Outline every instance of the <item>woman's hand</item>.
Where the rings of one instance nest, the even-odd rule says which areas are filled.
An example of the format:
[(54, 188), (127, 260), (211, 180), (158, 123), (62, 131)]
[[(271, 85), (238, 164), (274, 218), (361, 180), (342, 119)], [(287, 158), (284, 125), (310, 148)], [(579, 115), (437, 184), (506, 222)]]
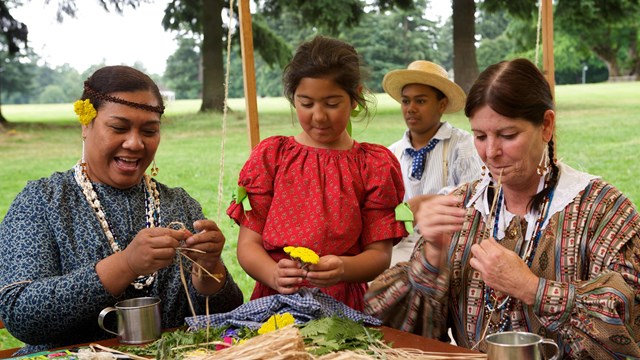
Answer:
[(298, 262), (290, 259), (282, 259), (276, 263), (275, 271), (273, 274), (273, 284), (275, 284), (274, 290), (281, 294), (292, 294), (298, 291), (300, 284), (303, 280), (306, 270), (301, 269)]
[[(184, 254), (206, 270), (213, 274), (218, 263), (221, 257), (225, 242), (224, 235), (213, 220), (201, 220), (195, 221), (193, 225), (196, 232), (187, 237), (185, 243), (187, 249), (194, 249), (205, 253), (184, 250)], [(199, 274), (198, 266), (194, 264), (193, 269)]]
[(310, 265), (306, 274), (306, 278), (309, 283), (317, 287), (322, 288), (329, 287), (339, 282), (343, 279), (345, 265), (341, 257), (333, 255), (328, 255), (320, 258), (317, 264)]
[(471, 248), (473, 257), (470, 261), (470, 265), (475, 269), (481, 273), (482, 278), (486, 285), (492, 288), (496, 291), (520, 300), (529, 305), (534, 305), (539, 279), (535, 274), (533, 274), (527, 264), (514, 252), (507, 249), (498, 243), (491, 237), (478, 244), (474, 244)]
[(415, 217), (418, 228), (426, 243), (423, 248), (424, 253), (427, 260), (432, 266), (439, 267), (442, 260), (442, 252), (448, 249), (450, 238), (449, 234), (460, 230), (464, 221), (465, 209), (458, 206), (462, 200), (459, 196), (451, 195), (431, 197), (421, 202)]
[(174, 230), (166, 228), (145, 228), (138, 233), (127, 247), (122, 252), (129, 270), (136, 276), (150, 274), (171, 264), (175, 257), (175, 252), (180, 243), (190, 235), (190, 232), (182, 230)]

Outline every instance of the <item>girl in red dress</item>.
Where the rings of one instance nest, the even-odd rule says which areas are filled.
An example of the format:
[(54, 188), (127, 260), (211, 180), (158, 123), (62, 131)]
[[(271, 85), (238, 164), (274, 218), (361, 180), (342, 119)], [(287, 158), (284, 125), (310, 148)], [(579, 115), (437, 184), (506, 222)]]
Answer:
[[(257, 280), (252, 299), (277, 294), (293, 294), (301, 287), (317, 287), (327, 294), (357, 310), (363, 310), (363, 298), (368, 282), (390, 266), (392, 245), (408, 234), (403, 224), (395, 220), (395, 207), (402, 202), (404, 191), (400, 166), (394, 155), (382, 145), (355, 142), (347, 130), (353, 110), (357, 108), (368, 109), (362, 93), (359, 56), (352, 46), (339, 40), (319, 36), (299, 46), (291, 62), (285, 68), (283, 78), (285, 95), (295, 109), (303, 131), (295, 136), (273, 136), (262, 141), (253, 151), (241, 171), (238, 184), (246, 190), (251, 209), (238, 199), (227, 209), (227, 214), (240, 225), (237, 252), (239, 263), (250, 276)], [(282, 251), (285, 246), (301, 246), (314, 250), (320, 257), (319, 263), (303, 268)]]

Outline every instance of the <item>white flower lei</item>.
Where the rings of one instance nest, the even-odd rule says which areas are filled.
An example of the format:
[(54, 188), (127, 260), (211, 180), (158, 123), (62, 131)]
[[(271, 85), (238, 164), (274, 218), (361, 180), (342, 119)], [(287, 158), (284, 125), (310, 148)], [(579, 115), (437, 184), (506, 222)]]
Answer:
[[(74, 166), (74, 177), (77, 183), (80, 187), (86, 199), (94, 211), (100, 224), (102, 229), (106, 236), (114, 253), (122, 251), (118, 243), (117, 243), (108, 223), (100, 202), (91, 182), (87, 177), (82, 168), (81, 161)], [(144, 173), (143, 177), (145, 186), (146, 199), (145, 201), (146, 213), (145, 215), (147, 228), (157, 227), (160, 223), (160, 203), (159, 194), (155, 182), (151, 180), (150, 176)], [(157, 271), (149, 275), (140, 275), (135, 281), (131, 283), (136, 289), (140, 290), (151, 285), (157, 275)]]

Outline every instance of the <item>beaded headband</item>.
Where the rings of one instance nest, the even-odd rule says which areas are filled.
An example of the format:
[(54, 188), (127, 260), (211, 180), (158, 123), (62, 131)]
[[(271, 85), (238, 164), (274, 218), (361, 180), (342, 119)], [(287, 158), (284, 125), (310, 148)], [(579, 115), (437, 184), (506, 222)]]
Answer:
[(117, 103), (140, 109), (151, 112), (154, 112), (163, 115), (165, 107), (163, 106), (154, 106), (133, 102), (99, 92), (90, 87), (86, 81), (84, 83), (84, 89), (86, 93), (90, 96), (104, 101)]

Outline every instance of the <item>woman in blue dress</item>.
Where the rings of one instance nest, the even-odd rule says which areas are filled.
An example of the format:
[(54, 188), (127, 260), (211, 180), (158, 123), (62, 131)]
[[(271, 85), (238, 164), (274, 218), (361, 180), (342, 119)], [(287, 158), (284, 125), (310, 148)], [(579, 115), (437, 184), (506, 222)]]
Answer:
[[(102, 309), (125, 299), (144, 296), (158, 296), (162, 302), (162, 328), (183, 326), (185, 317), (191, 315), (190, 297), (195, 313), (204, 314), (208, 296), (212, 312), (227, 312), (242, 304), (242, 293), (229, 274), (220, 257), (226, 239), (213, 221), (205, 219), (200, 205), (181, 188), (169, 188), (144, 173), (150, 165), (152, 174), (157, 171), (154, 159), (160, 140), (160, 119), (165, 107), (157, 86), (146, 74), (126, 66), (108, 66), (98, 70), (85, 81), (82, 98), (73, 105), (82, 125), (83, 149), (82, 160), (67, 172), (55, 172), (48, 178), (30, 181), (14, 201), (0, 226), (0, 317), (11, 334), (27, 344), (19, 353), (25, 353), (102, 339), (113, 336), (98, 327), (98, 315)], [(187, 269), (188, 296), (180, 280), (180, 267), (175, 260), (180, 250), (194, 260)]]

